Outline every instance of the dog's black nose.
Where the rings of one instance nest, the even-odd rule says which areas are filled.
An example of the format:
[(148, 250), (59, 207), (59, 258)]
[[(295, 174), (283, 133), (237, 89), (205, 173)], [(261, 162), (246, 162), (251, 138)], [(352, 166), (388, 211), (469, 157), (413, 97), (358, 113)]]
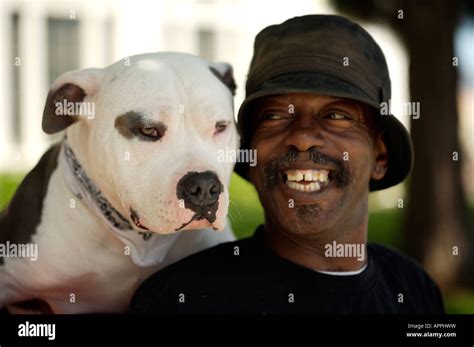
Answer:
[(205, 218), (212, 222), (215, 220), (215, 213), (217, 210), (218, 200), (219, 196), (223, 189), (223, 186), (214, 172), (210, 171), (206, 171), (204, 172), (189, 172), (181, 178), (177, 186), (177, 194), (178, 198), (184, 200), (185, 207), (190, 209), (199, 214), (201, 218), (200, 219)]

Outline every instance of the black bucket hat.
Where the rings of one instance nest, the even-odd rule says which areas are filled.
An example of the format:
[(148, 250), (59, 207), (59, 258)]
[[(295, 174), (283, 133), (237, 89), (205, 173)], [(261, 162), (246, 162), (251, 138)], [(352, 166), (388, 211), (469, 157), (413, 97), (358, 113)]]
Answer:
[[(368, 104), (376, 110), (377, 122), (384, 134), (383, 139), (388, 151), (388, 169), (382, 180), (371, 180), (369, 186), (370, 191), (381, 190), (397, 184), (404, 180), (411, 170), (414, 159), (412, 142), (409, 134), (401, 122), (391, 114), (383, 114), (379, 113), (382, 101), (388, 103), (391, 96), (391, 85), (387, 65), (382, 51), (370, 35), (359, 25), (342, 16), (328, 15), (308, 15), (290, 19), (278, 25), (272, 25), (262, 30), (255, 39), (254, 50), (246, 84), (246, 98), (240, 108), (238, 115), (238, 127), (241, 137), (241, 149), (249, 149), (253, 133), (251, 104), (255, 100), (268, 95), (299, 93), (310, 93), (347, 98)], [(248, 180), (248, 163), (237, 162), (234, 170), (241, 176)]]

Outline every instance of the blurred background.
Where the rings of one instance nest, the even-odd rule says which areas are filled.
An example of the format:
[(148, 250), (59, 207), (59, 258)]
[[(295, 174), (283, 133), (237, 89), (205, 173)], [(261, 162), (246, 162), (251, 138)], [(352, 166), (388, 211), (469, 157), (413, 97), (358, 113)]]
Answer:
[[(0, 0), (0, 209), (4, 208), (24, 176), (36, 163), (44, 151), (62, 135), (48, 136), (41, 132), (41, 117), (49, 86), (62, 72), (86, 67), (103, 67), (128, 56), (153, 51), (176, 51), (192, 53), (213, 61), (224, 61), (232, 64), (238, 88), (235, 103), (237, 109), (244, 97), (245, 78), (252, 54), (254, 37), (263, 28), (295, 16), (309, 14), (342, 14), (358, 22), (374, 37), (385, 53), (392, 82), (392, 111), (410, 130), (415, 145), (416, 163), (412, 176), (401, 185), (370, 195), (369, 240), (396, 248), (418, 260), (441, 287), (448, 313), (474, 313), (474, 5), (469, 1), (430, 0), (291, 0), (164, 0), (150, 1), (134, 0), (20, 1)], [(251, 235), (257, 225), (263, 223), (263, 212), (253, 187), (235, 174), (232, 179), (230, 217), (234, 231), (239, 238)], [(420, 102), (421, 118), (414, 119), (403, 112), (402, 102)]]

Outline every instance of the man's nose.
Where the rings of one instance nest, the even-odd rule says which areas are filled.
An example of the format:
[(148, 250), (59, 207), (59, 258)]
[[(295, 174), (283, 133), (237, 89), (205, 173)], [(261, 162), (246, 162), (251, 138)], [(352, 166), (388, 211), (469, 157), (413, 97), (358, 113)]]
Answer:
[(307, 151), (313, 147), (320, 148), (324, 147), (325, 143), (322, 132), (322, 125), (320, 121), (311, 117), (305, 117), (302, 119), (296, 120), (291, 126), (289, 135), (285, 138), (285, 146), (292, 146), (301, 152)]
[(214, 172), (210, 171), (206, 171), (204, 172), (189, 172), (181, 178), (177, 186), (177, 194), (178, 198), (184, 200), (186, 209), (188, 208), (208, 219), (209, 212), (215, 212), (217, 208), (218, 199), (220, 194), (223, 190), (223, 186)]

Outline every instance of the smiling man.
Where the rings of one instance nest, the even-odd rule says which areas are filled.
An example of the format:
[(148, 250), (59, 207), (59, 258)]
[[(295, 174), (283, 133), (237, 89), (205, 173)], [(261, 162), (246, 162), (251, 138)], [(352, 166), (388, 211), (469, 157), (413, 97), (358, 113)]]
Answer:
[(236, 171), (254, 184), (265, 212), (265, 223), (250, 238), (217, 246), (189, 257), (155, 274), (140, 287), (132, 301), (132, 312), (190, 313), (444, 313), (442, 298), (436, 285), (418, 265), (400, 254), (381, 245), (367, 244), (368, 210), (368, 192), (390, 187), (403, 181), (409, 173), (413, 163), (413, 152), (410, 138), (404, 127), (393, 115), (380, 115), (380, 104), (390, 99), (390, 81), (384, 56), (378, 45), (364, 29), (345, 18), (337, 16), (310, 15), (291, 19), (281, 24), (268, 27), (257, 35), (246, 87), (246, 98), (239, 111), (239, 124), (243, 148), (257, 150), (257, 165), (253, 167), (242, 163), (237, 164)]

